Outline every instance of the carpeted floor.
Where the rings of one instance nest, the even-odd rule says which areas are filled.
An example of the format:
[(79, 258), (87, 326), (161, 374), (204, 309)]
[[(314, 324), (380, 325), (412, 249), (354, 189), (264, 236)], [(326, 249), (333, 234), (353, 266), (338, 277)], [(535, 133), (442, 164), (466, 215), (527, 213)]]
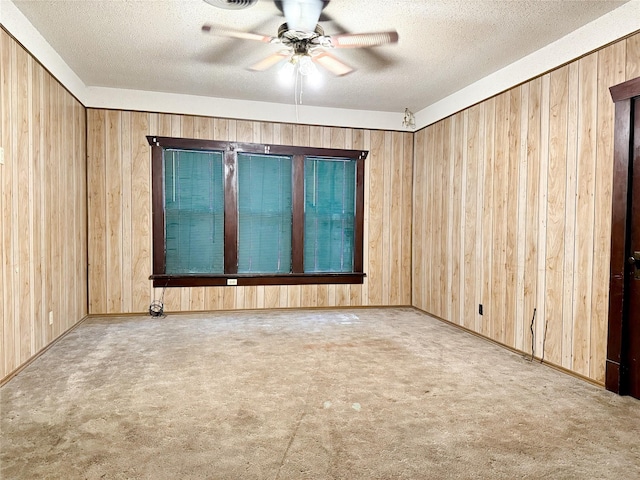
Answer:
[(559, 479), (640, 479), (640, 401), (621, 397), (522, 357), (409, 308), (381, 309), (249, 312), (89, 319), (0, 389), (1, 424), (0, 478), (5, 479)]

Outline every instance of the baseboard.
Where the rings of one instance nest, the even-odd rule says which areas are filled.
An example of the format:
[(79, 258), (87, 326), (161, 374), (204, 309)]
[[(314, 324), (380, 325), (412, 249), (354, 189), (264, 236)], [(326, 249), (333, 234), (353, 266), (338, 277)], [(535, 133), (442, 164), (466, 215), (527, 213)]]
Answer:
[(21, 365), (6, 376), (0, 381), (0, 387), (4, 386), (7, 383), (16, 376), (37, 359), (46, 352), (54, 345), (59, 341), (65, 337), (74, 330), (85, 321), (89, 318), (89, 315), (86, 315), (64, 332), (60, 335), (54, 339), (47, 345)]
[(450, 325), (470, 334), (499, 346), (521, 356), (526, 359), (537, 362), (541, 364), (584, 381), (593, 385), (603, 388), (605, 388), (605, 384), (556, 364), (552, 362), (549, 362), (538, 356), (533, 356), (529, 353), (516, 349), (510, 346), (462, 326), (432, 314), (415, 306), (413, 308), (418, 311), (449, 325)]
[[(272, 311), (289, 311), (296, 310), (303, 311), (326, 310), (362, 310), (369, 309), (398, 308), (417, 309), (410, 305), (369, 305), (337, 306), (333, 306), (316, 306), (294, 307), (268, 307), (240, 309), (197, 310), (165, 311), (164, 316), (176, 315), (211, 314), (224, 313), (257, 312)], [(148, 316), (152, 318), (148, 311), (142, 312), (111, 313), (97, 314), (93, 313), (86, 316), (89, 318), (105, 318), (128, 317)]]

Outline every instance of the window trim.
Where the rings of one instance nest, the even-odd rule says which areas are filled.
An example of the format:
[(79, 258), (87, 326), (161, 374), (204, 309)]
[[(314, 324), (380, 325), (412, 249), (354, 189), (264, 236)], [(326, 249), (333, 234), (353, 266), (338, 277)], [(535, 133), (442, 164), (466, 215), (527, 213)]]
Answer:
[[(364, 188), (365, 160), (370, 152), (362, 150), (324, 148), (180, 138), (157, 136), (146, 136), (152, 151), (152, 275), (153, 287), (187, 287), (236, 285), (241, 286), (264, 285), (354, 284), (362, 284), (366, 275), (363, 268), (364, 206)], [(225, 183), (224, 204), (224, 274), (167, 274), (165, 259), (165, 220), (163, 182), (163, 153), (165, 149), (179, 149), (223, 152)], [(237, 248), (238, 234), (236, 161), (238, 152), (292, 156), (293, 178), (292, 201), (293, 205), (292, 220), (292, 274), (238, 274)], [(327, 158), (347, 158), (356, 160), (356, 202), (355, 211), (353, 272), (337, 273), (303, 273), (304, 243), (304, 228), (295, 228), (304, 224), (304, 159), (308, 156)]]

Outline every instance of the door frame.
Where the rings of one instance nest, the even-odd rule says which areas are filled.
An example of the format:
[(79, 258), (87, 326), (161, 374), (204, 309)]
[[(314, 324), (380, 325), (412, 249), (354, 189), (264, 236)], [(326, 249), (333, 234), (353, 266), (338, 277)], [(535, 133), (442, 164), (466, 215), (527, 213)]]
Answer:
[(609, 89), (615, 105), (615, 126), (613, 172), (611, 250), (609, 304), (608, 335), (605, 386), (608, 390), (621, 394), (625, 394), (624, 376), (621, 375), (624, 367), (625, 356), (623, 336), (627, 313), (625, 309), (625, 250), (626, 244), (627, 211), (630, 156), (631, 152), (630, 144), (631, 138), (631, 114), (632, 98), (640, 95), (640, 77), (613, 86)]

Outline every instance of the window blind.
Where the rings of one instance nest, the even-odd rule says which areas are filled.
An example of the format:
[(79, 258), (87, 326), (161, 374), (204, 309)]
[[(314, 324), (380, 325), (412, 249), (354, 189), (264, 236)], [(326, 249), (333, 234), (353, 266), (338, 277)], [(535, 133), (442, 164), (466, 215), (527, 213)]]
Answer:
[(308, 273), (323, 272), (349, 272), (353, 270), (356, 176), (356, 161), (348, 159), (328, 159), (309, 157), (305, 159), (305, 221), (304, 244), (304, 271)]
[(282, 156), (238, 153), (238, 273), (291, 273), (292, 188), (292, 157)]
[(167, 149), (164, 153), (164, 194), (165, 216), (166, 272), (170, 274), (187, 273), (223, 273), (224, 245), (224, 186), (223, 157), (222, 152), (205, 152)]

